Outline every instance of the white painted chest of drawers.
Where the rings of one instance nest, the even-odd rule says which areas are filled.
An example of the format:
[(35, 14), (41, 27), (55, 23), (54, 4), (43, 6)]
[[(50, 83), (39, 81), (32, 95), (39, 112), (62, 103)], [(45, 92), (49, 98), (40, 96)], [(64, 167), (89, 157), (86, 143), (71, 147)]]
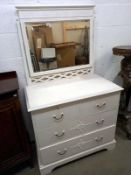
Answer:
[(47, 174), (52, 171), (55, 167), (68, 162), (84, 156), (102, 149), (110, 149), (114, 147), (115, 143), (115, 130), (118, 110), (120, 93), (120, 91), (123, 89), (111, 82), (100, 77), (96, 75), (92, 75), (91, 77), (85, 78), (76, 78), (72, 80), (67, 80), (62, 83), (57, 83), (52, 85), (34, 85), (26, 87), (26, 98), (27, 102), (28, 110), (31, 111), (33, 124), (37, 145), (37, 150), (40, 170), (42, 175)]

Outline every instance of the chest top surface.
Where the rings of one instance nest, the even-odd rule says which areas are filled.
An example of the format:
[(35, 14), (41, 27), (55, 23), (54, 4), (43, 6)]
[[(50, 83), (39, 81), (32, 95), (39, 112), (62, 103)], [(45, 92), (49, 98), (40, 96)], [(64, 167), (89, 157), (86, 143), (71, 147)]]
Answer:
[(28, 111), (32, 111), (46, 108), (62, 104), (79, 100), (93, 97), (106, 94), (115, 92), (123, 90), (122, 89), (122, 88), (109, 81), (102, 78), (97, 75), (93, 75), (87, 78), (86, 77), (80, 78), (69, 79), (65, 81), (65, 80), (61, 83), (59, 82), (55, 84), (51, 85), (47, 85), (43, 84), (37, 85), (28, 86), (26, 89), (26, 97), (27, 101)]

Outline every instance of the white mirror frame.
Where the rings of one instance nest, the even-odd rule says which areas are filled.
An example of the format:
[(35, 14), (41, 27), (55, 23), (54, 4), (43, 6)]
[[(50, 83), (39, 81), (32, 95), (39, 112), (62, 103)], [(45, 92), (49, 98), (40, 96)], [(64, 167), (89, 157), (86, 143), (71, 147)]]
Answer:
[[(46, 76), (48, 80), (48, 76), (62, 73), (67, 72), (78, 70), (86, 69), (90, 69), (90, 71), (93, 71), (94, 59), (94, 9), (94, 5), (80, 5), (60, 6), (40, 6), (36, 5), (38, 6), (18, 6), (16, 7), (18, 15), (18, 28), (22, 51), (24, 59), (24, 62), (26, 70), (26, 74), (28, 82), (28, 84), (32, 83), (32, 80), (36, 78), (34, 77), (40, 78), (39, 77), (43, 80), (45, 80), (40, 77), (45, 76)], [(31, 60), (29, 45), (26, 32), (25, 24), (28, 22), (45, 22), (63, 21), (67, 20), (90, 20), (90, 47), (89, 64), (85, 65), (62, 68), (51, 70), (38, 72), (34, 72)]]

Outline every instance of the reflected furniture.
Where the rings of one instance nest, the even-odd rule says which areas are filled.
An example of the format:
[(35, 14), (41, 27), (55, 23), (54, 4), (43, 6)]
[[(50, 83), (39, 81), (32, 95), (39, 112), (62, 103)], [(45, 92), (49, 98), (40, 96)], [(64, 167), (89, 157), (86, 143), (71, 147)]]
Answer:
[(41, 62), (46, 64), (47, 70), (53, 69), (57, 68), (56, 57), (55, 48), (42, 48), (41, 51)]
[[(51, 4), (47, 6), (18, 6), (17, 8), (19, 20), (18, 22), (19, 32), (21, 40), (21, 47), (23, 51), (23, 55), (27, 79), (27, 85), (25, 91), (26, 101), (28, 110), (31, 114), (35, 134), (37, 149), (38, 162), (41, 175), (49, 174), (54, 168), (103, 149), (112, 149), (115, 145), (115, 133), (120, 93), (122, 88), (107, 80), (99, 76), (94, 74), (94, 4), (87, 1), (85, 3), (62, 5), (57, 6)], [(87, 64), (82, 65), (82, 61), (79, 65), (73, 65), (75, 61), (74, 59), (74, 51), (69, 49), (74, 49), (74, 44), (68, 48), (66, 47), (67, 58), (64, 54), (64, 58), (69, 65), (70, 60), (71, 62), (72, 66), (63, 68), (63, 63), (60, 69), (50, 70), (37, 72), (33, 72), (32, 65), (30, 59), (29, 44), (27, 38), (26, 27), (28, 23), (37, 22), (42, 22), (49, 26), (54, 22), (59, 21), (61, 25), (66, 23), (67, 30), (74, 28), (74, 22), (75, 20), (76, 30), (83, 26), (84, 22), (89, 25), (88, 42), (84, 47), (85, 53), (80, 55), (88, 58)], [(56, 52), (63, 52), (64, 48), (57, 47), (55, 42)], [(65, 31), (64, 38), (64, 42), (67, 41), (67, 31)], [(55, 37), (59, 38), (59, 34), (56, 30)], [(79, 47), (79, 43), (75, 42), (75, 47)], [(82, 26), (76, 25), (79, 21)], [(73, 55), (71, 60), (69, 59), (70, 55)], [(82, 42), (86, 42), (86, 40)]]
[(130, 45), (127, 45), (123, 46), (117, 46), (113, 48), (113, 54), (115, 55), (122, 56), (124, 57), (121, 62), (121, 74), (123, 81), (123, 85), (124, 89), (123, 93), (123, 97), (125, 97), (124, 103), (125, 101), (124, 109), (122, 109), (126, 112), (124, 114), (126, 119), (127, 119), (126, 127), (125, 127), (127, 134), (127, 136), (130, 140), (131, 138), (131, 128), (130, 124), (131, 126), (130, 120), (131, 120), (129, 116), (130, 116), (130, 111), (128, 111), (129, 104), (131, 93), (131, 47)]
[(73, 42), (67, 42), (65, 43), (53, 44), (53, 48), (54, 46), (56, 50), (57, 60), (57, 64), (59, 68), (69, 67), (71, 66), (75, 66), (75, 43)]
[(31, 149), (27, 136), (26, 130), (23, 123), (22, 117), (22, 113), (18, 95), (18, 82), (16, 72), (13, 71), (11, 72), (0, 73), (0, 151), (0, 174), (4, 174), (5, 172), (10, 171), (11, 173), (11, 169), (26, 163), (26, 164), (31, 165), (32, 164)]

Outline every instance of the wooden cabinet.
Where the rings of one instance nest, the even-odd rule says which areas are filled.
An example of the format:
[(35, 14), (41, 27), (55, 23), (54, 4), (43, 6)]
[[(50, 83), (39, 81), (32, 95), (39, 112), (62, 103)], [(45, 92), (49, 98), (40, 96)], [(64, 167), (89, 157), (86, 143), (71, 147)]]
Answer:
[(6, 73), (0, 74), (0, 125), (0, 173), (9, 170), (17, 165), (27, 161), (27, 162), (31, 163), (31, 153), (28, 138), (27, 140), (27, 135), (22, 118), (22, 113), (18, 95), (17, 90), (18, 92), (18, 84), (16, 74), (15, 72), (9, 72), (11, 73)]

